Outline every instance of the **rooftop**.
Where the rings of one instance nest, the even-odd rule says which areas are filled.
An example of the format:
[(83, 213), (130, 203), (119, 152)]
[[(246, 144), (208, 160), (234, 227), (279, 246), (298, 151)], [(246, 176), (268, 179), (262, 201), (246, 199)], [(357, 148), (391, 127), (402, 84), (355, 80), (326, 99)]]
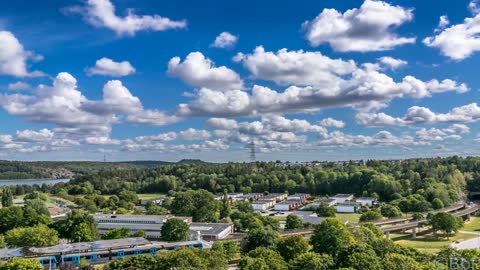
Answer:
[(102, 240), (91, 242), (86, 242), (66, 244), (60, 244), (52, 247), (34, 248), (29, 249), (32, 253), (41, 254), (48, 254), (64, 252), (65, 253), (86, 250), (106, 249), (113, 248), (117, 248), (142, 245), (151, 244), (151, 242), (143, 238), (139, 237), (129, 238), (109, 240)]
[(217, 235), (221, 233), (225, 230), (233, 226), (233, 224), (225, 223), (192, 223), (190, 226), (190, 231), (200, 231), (202, 235)]
[(322, 199), (318, 199), (317, 201), (314, 201), (314, 203), (319, 203), (328, 202), (332, 202), (336, 201), (335, 199), (327, 198), (320, 198)]
[(338, 203), (337, 206), (360, 206), (360, 204), (356, 202), (346, 202), (342, 203)]
[(93, 215), (94, 219), (119, 219), (138, 220), (165, 220), (174, 216), (170, 215), (130, 215), (110, 214), (95, 214)]
[(274, 201), (272, 200), (256, 200), (258, 201), (253, 201), (252, 204), (260, 204), (271, 203)]
[(333, 197), (336, 198), (348, 198), (353, 196), (353, 194), (337, 194)]
[(356, 199), (357, 201), (360, 200), (368, 200), (375, 201), (376, 199), (372, 197), (361, 197)]

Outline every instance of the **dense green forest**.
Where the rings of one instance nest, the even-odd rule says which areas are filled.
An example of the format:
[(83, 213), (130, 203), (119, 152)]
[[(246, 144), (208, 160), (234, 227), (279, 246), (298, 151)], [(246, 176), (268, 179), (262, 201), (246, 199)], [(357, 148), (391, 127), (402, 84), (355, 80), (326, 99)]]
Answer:
[(218, 194), (225, 189), (229, 192), (305, 192), (317, 195), (333, 195), (337, 193), (352, 193), (358, 196), (376, 196), (383, 201), (401, 200), (405, 210), (422, 211), (431, 207), (431, 203), (437, 198), (446, 206), (451, 205), (461, 199), (467, 189), (472, 190), (479, 190), (480, 184), (480, 158), (471, 158), (452, 157), (446, 158), (407, 160), (401, 162), (381, 161), (367, 161), (362, 164), (338, 164), (332, 163), (322, 167), (300, 167), (296, 166), (284, 167), (272, 162), (212, 164), (180, 164), (168, 165), (150, 168), (138, 168), (126, 170), (103, 170), (93, 174), (76, 177), (70, 184), (79, 187), (88, 183), (103, 194), (117, 194), (124, 189), (141, 193), (166, 193), (170, 191), (183, 191), (191, 189), (202, 189)]
[(96, 173), (102, 170), (122, 170), (140, 168), (145, 168), (171, 164), (194, 164), (203, 163), (202, 161), (196, 160), (182, 160), (178, 162), (152, 161), (136, 161), (114, 162), (77, 161), (43, 161), (35, 162), (13, 161), (0, 161), (0, 180), (27, 179), (58, 178), (68, 178), (74, 175), (83, 175)]
[[(134, 165), (123, 167), (91, 167), (90, 172), (79, 174), (70, 182), (51, 185), (18, 186), (2, 188), (2, 207), (0, 211), (0, 247), (9, 246), (25, 247), (32, 246), (48, 246), (56, 244), (63, 238), (72, 241), (91, 241), (99, 238), (98, 229), (90, 213), (99, 212), (125, 214), (129, 213), (150, 215), (171, 214), (179, 216), (191, 216), (194, 222), (225, 222), (234, 224), (235, 231), (247, 234), (240, 245), (230, 241), (216, 242), (214, 249), (203, 251), (186, 249), (113, 261), (103, 269), (132, 269), (139, 266), (143, 269), (188, 269), (184, 266), (193, 266), (197, 269), (227, 269), (229, 260), (240, 258), (238, 265), (241, 270), (272, 269), (296, 270), (305, 269), (373, 269), (377, 270), (406, 269), (447, 269), (437, 260), (451, 257), (467, 261), (478, 260), (480, 256), (478, 250), (457, 251), (450, 248), (441, 249), (435, 256), (411, 248), (403, 247), (384, 237), (379, 228), (367, 223), (385, 217), (397, 217), (409, 212), (417, 219), (426, 218), (428, 224), (448, 237), (451, 232), (456, 233), (464, 224), (464, 220), (447, 213), (434, 213), (430, 211), (454, 204), (463, 198), (468, 191), (480, 191), (480, 158), (444, 158), (395, 161), (369, 161), (357, 163), (330, 163), (322, 167), (306, 166), (288, 166), (275, 162), (213, 164), (191, 161), (180, 164), (164, 164), (160, 166)], [(345, 224), (326, 208), (319, 207), (316, 212), (327, 219), (317, 225), (302, 221), (293, 214), (286, 217), (285, 230), (311, 228), (313, 232), (308, 242), (302, 236), (280, 237), (281, 227), (278, 219), (255, 212), (249, 202), (237, 202), (231, 205), (225, 192), (286, 192), (306, 192), (316, 195), (332, 195), (338, 193), (353, 193), (358, 196), (377, 196), (381, 202), (373, 208), (362, 209), (360, 219), (364, 223), (359, 226)], [(47, 201), (52, 197), (73, 203), (75, 209), (67, 215), (66, 219), (54, 221), (48, 216)], [(172, 196), (165, 199), (161, 206), (151, 202), (146, 204), (144, 209), (138, 207), (139, 199), (138, 193), (167, 193)], [(128, 230), (111, 230), (107, 235), (108, 239), (122, 238), (129, 234)], [(25, 203), (22, 207), (13, 205), (13, 195), (24, 195)], [(10, 260), (5, 265), (13, 264), (12, 269), (18, 269), (16, 260)], [(215, 200), (214, 194), (224, 194), (222, 201)], [(418, 212), (430, 212), (426, 217)], [(182, 235), (186, 235), (188, 230), (186, 225)]]

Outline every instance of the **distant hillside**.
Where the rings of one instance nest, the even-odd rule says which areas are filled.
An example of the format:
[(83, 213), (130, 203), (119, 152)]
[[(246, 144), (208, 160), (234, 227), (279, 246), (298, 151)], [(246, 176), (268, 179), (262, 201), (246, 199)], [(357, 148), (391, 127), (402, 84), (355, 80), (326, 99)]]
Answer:
[(136, 166), (145, 167), (153, 167), (160, 166), (164, 165), (175, 164), (175, 162), (157, 161), (151, 160), (147, 160), (143, 161), (130, 161), (124, 162), (122, 163), (131, 164)]
[(35, 162), (13, 161), (0, 161), (0, 180), (11, 179), (30, 179), (53, 178), (70, 178), (76, 175), (83, 175), (96, 173), (103, 170), (120, 170), (140, 168), (149, 168), (159, 166), (175, 164), (196, 164), (207, 163), (197, 159), (184, 159), (177, 162), (155, 161), (156, 160), (138, 161), (110, 162), (88, 161), (41, 161)]
[(205, 162), (199, 159), (183, 159), (179, 161), (178, 160), (177, 164), (207, 164), (207, 162)]

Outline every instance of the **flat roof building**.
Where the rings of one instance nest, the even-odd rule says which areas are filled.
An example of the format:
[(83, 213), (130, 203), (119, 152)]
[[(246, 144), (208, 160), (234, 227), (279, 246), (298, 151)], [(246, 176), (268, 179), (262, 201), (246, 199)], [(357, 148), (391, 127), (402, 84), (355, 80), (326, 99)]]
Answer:
[(336, 212), (339, 213), (356, 213), (361, 206), (361, 204), (354, 202), (346, 202), (342, 203), (338, 203), (335, 207), (336, 207)]
[(191, 223), (190, 226), (191, 235), (191, 239), (196, 239), (199, 231), (202, 240), (211, 241), (217, 240), (224, 239), (234, 232), (234, 225), (227, 223)]
[(355, 200), (356, 202), (361, 204), (363, 206), (367, 206), (371, 207), (376, 203), (376, 199), (371, 197), (360, 197)]
[(309, 223), (314, 224), (314, 225), (319, 224), (325, 220), (325, 218), (324, 217), (320, 217), (315, 213), (311, 211), (296, 211), (291, 214), (293, 214), (297, 216), (305, 223)]
[(271, 199), (273, 200), (261, 200), (253, 201), (251, 204), (254, 210), (260, 211), (269, 209), (270, 208), (274, 207), (275, 203), (276, 204), (275, 200)]
[(331, 198), (336, 200), (338, 204), (339, 203), (343, 203), (347, 201), (352, 201), (354, 199), (354, 195), (352, 194), (336, 194), (335, 196), (331, 197)]
[(178, 217), (170, 215), (94, 215), (94, 216), (100, 235), (103, 235), (105, 232), (113, 229), (126, 228), (130, 229), (132, 235), (139, 231), (145, 232), (147, 239), (157, 240), (161, 238), (161, 228), (166, 221), (171, 218), (177, 218), (182, 220), (190, 226), (191, 235), (195, 235), (194, 240), (199, 230), (202, 239), (210, 241), (213, 240), (222, 239), (230, 234), (233, 230), (233, 224), (221, 223), (192, 223), (191, 217)]
[(328, 205), (329, 206), (333, 206), (338, 202), (334, 199), (322, 198), (318, 200), (317, 200), (312, 203), (306, 205), (304, 208), (312, 209), (316, 209), (317, 208), (322, 204), (324, 203)]

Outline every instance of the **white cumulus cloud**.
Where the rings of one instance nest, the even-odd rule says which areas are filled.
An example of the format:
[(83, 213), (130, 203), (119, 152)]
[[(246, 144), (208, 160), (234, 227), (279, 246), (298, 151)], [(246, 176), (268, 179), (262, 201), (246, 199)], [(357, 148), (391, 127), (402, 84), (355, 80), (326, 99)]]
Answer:
[(98, 60), (97, 59), (95, 66), (87, 69), (87, 73), (90, 75), (102, 75), (115, 77), (119, 77), (126, 76), (132, 74), (136, 72), (135, 68), (127, 61), (116, 62), (108, 58), (104, 57)]
[(425, 45), (439, 49), (442, 54), (454, 60), (459, 61), (469, 57), (479, 50), (480, 52), (480, 13), (471, 18), (465, 18), (463, 23), (456, 24), (446, 28), (438, 30), (433, 36), (427, 37), (422, 41)]
[(365, 0), (361, 7), (347, 10), (343, 14), (335, 9), (324, 9), (316, 18), (311, 21), (307, 21), (302, 25), (306, 32), (306, 37), (312, 46), (318, 46), (324, 43), (328, 43), (332, 46), (334, 50), (342, 52), (353, 51), (360, 51), (360, 52), (389, 50), (397, 46), (416, 42), (414, 37), (400, 37), (391, 30), (413, 20), (413, 9), (390, 5), (391, 4), (382, 1), (374, 0)]
[(19, 77), (36, 77), (45, 75), (39, 71), (34, 71), (30, 72), (27, 68), (27, 60), (31, 59), (35, 60), (35, 55), (31, 52), (25, 50), (23, 46), (13, 33), (6, 31), (0, 31), (0, 75), (9, 75)]
[(211, 45), (212, 47), (221, 48), (227, 48), (232, 47), (237, 43), (238, 39), (238, 37), (228, 32), (222, 32), (217, 36), (215, 40)]
[(71, 12), (81, 14), (88, 23), (96, 27), (102, 27), (110, 29), (114, 31), (119, 35), (128, 35), (133, 36), (140, 31), (164, 31), (172, 29), (179, 29), (186, 28), (187, 24), (185, 20), (174, 21), (168, 18), (157, 15), (138, 15), (134, 13), (132, 9), (129, 9), (127, 15), (123, 17), (121, 17), (115, 14), (115, 7), (110, 0), (87, 0), (85, 6), (76, 6), (65, 9), (67, 12)]
[(175, 57), (170, 60), (168, 64), (168, 73), (172, 76), (179, 77), (187, 83), (195, 87), (203, 87), (218, 91), (239, 90), (243, 89), (243, 82), (238, 74), (234, 71), (224, 66), (216, 67), (213, 61), (207, 58), (201, 52), (192, 52), (182, 62), (180, 57)]

